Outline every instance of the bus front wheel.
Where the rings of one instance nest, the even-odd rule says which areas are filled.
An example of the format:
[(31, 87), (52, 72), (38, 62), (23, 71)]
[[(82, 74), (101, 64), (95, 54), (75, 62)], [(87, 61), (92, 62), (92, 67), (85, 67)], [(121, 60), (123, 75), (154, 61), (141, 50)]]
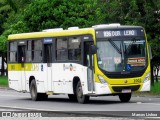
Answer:
[(83, 104), (89, 101), (89, 96), (83, 95), (83, 92), (80, 80), (77, 84), (76, 90), (77, 100), (79, 103)]
[(129, 102), (131, 98), (131, 93), (122, 93), (124, 94), (119, 94), (119, 98), (121, 101), (122, 102)]

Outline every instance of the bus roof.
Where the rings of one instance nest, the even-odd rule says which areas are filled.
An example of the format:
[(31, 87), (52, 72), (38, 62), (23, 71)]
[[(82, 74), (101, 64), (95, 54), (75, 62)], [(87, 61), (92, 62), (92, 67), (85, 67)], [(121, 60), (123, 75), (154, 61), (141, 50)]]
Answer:
[(12, 34), (8, 36), (8, 40), (12, 40), (25, 39), (40, 38), (49, 37), (53, 37), (57, 36), (55, 37), (66, 36), (71, 36), (85, 34), (90, 34), (94, 32), (94, 29), (92, 28), (82, 28), (84, 29), (69, 30), (52, 31), (46, 31), (38, 32), (24, 33), (16, 34)]
[(100, 30), (103, 29), (101, 30), (108, 29), (133, 29), (144, 28), (141, 26), (130, 26), (126, 25), (114, 24), (101, 24), (103, 25), (99, 25), (91, 26), (96, 30)]
[(26, 39), (42, 38), (47, 37), (51, 37), (70, 36), (78, 35), (87, 34), (92, 34), (96, 31), (95, 30), (113, 29), (133, 29), (144, 28), (140, 26), (129, 26), (117, 24), (102, 24), (100, 25), (95, 25), (90, 28), (73, 29), (69, 30), (70, 29), (66, 30), (50, 31), (35, 32), (27, 33), (13, 34), (8, 36), (8, 40), (11, 40)]

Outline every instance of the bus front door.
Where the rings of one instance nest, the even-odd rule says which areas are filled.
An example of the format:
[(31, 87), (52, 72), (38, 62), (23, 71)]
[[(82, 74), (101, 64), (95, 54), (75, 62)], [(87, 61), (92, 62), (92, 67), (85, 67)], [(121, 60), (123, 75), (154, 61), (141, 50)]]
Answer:
[[(84, 65), (87, 66), (87, 80), (88, 90), (91, 94), (92, 93), (95, 91), (94, 84), (94, 76), (93, 78), (94, 74), (93, 59), (93, 55), (90, 55), (90, 46), (93, 45), (93, 42), (84, 42)], [(92, 62), (89, 61), (93, 60), (92, 61)]]
[(47, 62), (47, 71), (46, 69), (47, 75), (47, 90), (49, 91), (53, 91), (52, 88), (52, 84), (53, 86), (52, 81), (52, 44), (45, 44), (44, 47), (44, 60), (46, 64)]
[(26, 80), (25, 75), (26, 77), (25, 72), (25, 66), (26, 52), (26, 46), (24, 45), (19, 45), (18, 48), (18, 60), (19, 66), (20, 78), (20, 82), (18, 83), (22, 84), (19, 86), (21, 86), (20, 90), (23, 91), (27, 90), (26, 89)]

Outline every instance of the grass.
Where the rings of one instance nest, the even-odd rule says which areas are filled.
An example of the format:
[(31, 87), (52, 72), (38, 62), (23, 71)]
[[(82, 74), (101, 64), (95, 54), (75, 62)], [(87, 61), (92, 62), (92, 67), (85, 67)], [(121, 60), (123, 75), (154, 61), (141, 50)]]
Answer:
[(151, 90), (148, 92), (138, 92), (134, 93), (137, 97), (137, 95), (140, 96), (158, 96), (156, 97), (160, 96), (160, 79), (158, 82), (154, 82), (154, 84), (155, 85), (151, 86)]
[(155, 86), (151, 86), (151, 93), (158, 94), (160, 95), (160, 81), (157, 82), (155, 82), (154, 85)]
[(8, 77), (4, 76), (0, 76), (0, 86), (3, 87), (8, 87)]

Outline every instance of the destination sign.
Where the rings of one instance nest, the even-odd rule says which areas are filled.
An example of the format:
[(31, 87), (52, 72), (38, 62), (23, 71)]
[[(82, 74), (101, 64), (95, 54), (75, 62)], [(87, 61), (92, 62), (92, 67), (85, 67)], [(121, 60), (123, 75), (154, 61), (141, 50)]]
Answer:
[(19, 40), (18, 45), (25, 45), (26, 43), (26, 41), (20, 41)]
[(44, 43), (47, 44), (52, 43), (53, 39), (54, 38), (44, 38)]
[(140, 36), (144, 35), (144, 31), (141, 29), (142, 30), (138, 29), (140, 30), (131, 29), (129, 30), (106, 30), (96, 31), (96, 34), (98, 38), (102, 38), (106, 37), (104, 38), (109, 37), (121, 37), (119, 36), (124, 37), (136, 36)]

